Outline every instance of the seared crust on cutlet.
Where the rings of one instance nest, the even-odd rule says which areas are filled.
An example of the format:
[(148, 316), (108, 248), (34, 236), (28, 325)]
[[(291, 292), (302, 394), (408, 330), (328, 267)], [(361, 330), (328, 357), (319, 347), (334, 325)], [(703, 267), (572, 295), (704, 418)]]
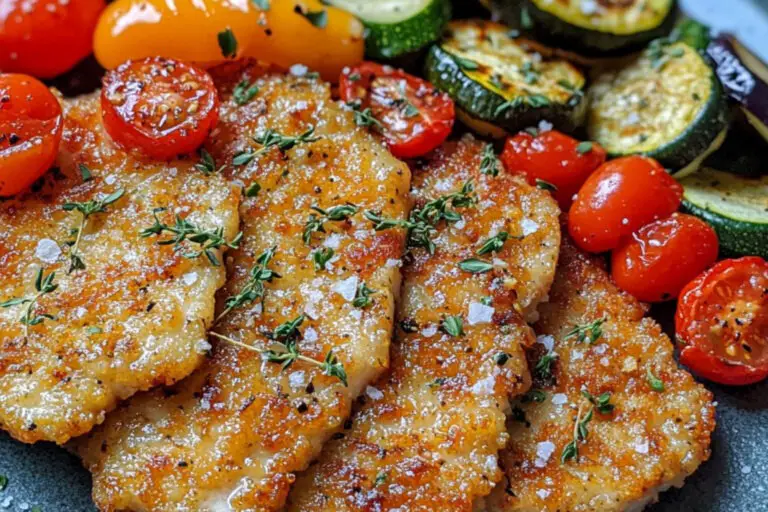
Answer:
[[(564, 240), (550, 302), (540, 306), (541, 318), (535, 329), (543, 345), (552, 346), (558, 357), (552, 366), (552, 378), (534, 378), (534, 387), (544, 392), (547, 398), (541, 403), (531, 401), (518, 403), (517, 421), (509, 421), (510, 445), (501, 458), (506, 477), (487, 500), (487, 511), (611, 511), (640, 510), (670, 486), (678, 486), (710, 456), (710, 436), (715, 425), (713, 396), (675, 363), (672, 344), (653, 319), (644, 318), (645, 310), (632, 296), (617, 290), (597, 260), (578, 251), (570, 241)], [(561, 462), (562, 452), (574, 438), (574, 424), (580, 405), (584, 414), (589, 406), (582, 389), (596, 396), (608, 392), (615, 410), (604, 414), (594, 410), (586, 440), (578, 443), (578, 456)], [(577, 325), (584, 325), (605, 318), (599, 338), (590, 331), (583, 341), (567, 334)], [(661, 380), (664, 391), (652, 390), (649, 374)], [(540, 347), (532, 362), (536, 362), (545, 349)]]
[[(186, 258), (181, 253), (196, 249), (191, 245), (181, 252), (158, 244), (156, 237), (140, 238), (140, 231), (153, 225), (153, 208), (169, 208), (159, 216), (172, 225), (174, 212), (205, 230), (223, 228), (223, 236), (230, 241), (237, 232), (239, 194), (218, 175), (206, 176), (194, 167), (197, 156), (166, 162), (147, 161), (116, 146), (102, 128), (98, 95), (63, 101), (64, 129), (57, 164), (31, 191), (0, 203), (0, 302), (36, 296), (35, 278), (42, 266), (46, 275), (55, 271), (55, 291), (40, 296), (33, 313), (56, 317), (27, 327), (20, 321), (28, 304), (0, 308), (0, 426), (17, 439), (28, 443), (44, 440), (61, 443), (92, 430), (120, 400), (155, 386), (172, 384), (189, 374), (202, 363), (209, 348), (205, 333), (213, 318), (216, 290), (225, 283), (225, 266), (213, 266), (206, 257)], [(103, 212), (91, 215), (83, 231), (78, 251), (85, 267), (68, 273), (71, 245), (82, 217), (79, 211), (65, 211), (64, 203), (100, 200), (121, 190), (125, 193)], [(88, 167), (92, 179), (84, 180), (79, 165)], [(219, 249), (212, 251), (220, 262), (224, 260)]]
[[(349, 387), (306, 361), (297, 361), (285, 369), (255, 352), (210, 338), (215, 350), (204, 368), (173, 388), (139, 396), (109, 417), (104, 427), (76, 446), (94, 477), (94, 501), (103, 510), (201, 511), (212, 510), (281, 510), (296, 471), (305, 469), (325, 441), (343, 428), (355, 396), (387, 367), (394, 316), (394, 299), (399, 289), (399, 260), (404, 247), (404, 229), (375, 232), (362, 212), (371, 209), (400, 220), (407, 215), (410, 170), (364, 129), (356, 126), (352, 112), (331, 100), (329, 85), (316, 79), (273, 75), (262, 76), (259, 68), (249, 67), (235, 73), (218, 70), (216, 74), (222, 97), (221, 122), (208, 148), (219, 166), (226, 164), (224, 176), (248, 189), (257, 182), (262, 190), (244, 199), (241, 208), (243, 239), (241, 247), (227, 258), (231, 278), (219, 297), (217, 313), (224, 312), (226, 298), (240, 293), (259, 255), (274, 247), (274, 256), (266, 267), (281, 274), (265, 284), (264, 297), (235, 309), (211, 330), (260, 349), (275, 346), (264, 334), (304, 314), (296, 343), (300, 354), (322, 362), (331, 351), (346, 370)], [(312, 126), (317, 139), (282, 151), (274, 146), (243, 165), (231, 165), (234, 156), (246, 148), (259, 149), (250, 137), (263, 135), (268, 128), (293, 137), (307, 132)], [(346, 220), (326, 221), (323, 232), (314, 232), (308, 245), (301, 239), (313, 205), (324, 209), (352, 203), (360, 210)], [(244, 78), (260, 87), (257, 95), (245, 105), (238, 105), (231, 99), (232, 88)], [(320, 248), (335, 250), (325, 269), (316, 269), (311, 254)], [(354, 306), (353, 298), (362, 283), (374, 291), (366, 308)]]
[[(505, 414), (509, 409), (508, 399), (524, 392), (530, 384), (522, 345), (533, 343), (533, 334), (523, 318), (524, 306), (534, 308), (547, 292), (553, 278), (560, 237), (557, 207), (547, 193), (528, 185), (520, 178), (503, 175), (496, 177), (480, 173), (483, 145), (468, 137), (457, 143), (446, 143), (423, 168), (414, 170), (413, 196), (416, 208), (423, 208), (426, 202), (460, 190), (470, 179), (475, 188), (476, 202), (473, 206), (451, 208), (463, 216), (456, 223), (439, 222), (434, 255), (415, 247), (403, 270), (403, 290), (389, 374), (365, 390), (350, 426), (339, 439), (328, 442), (317, 464), (300, 477), (289, 498), (290, 511), (471, 510), (476, 497), (486, 495), (501, 478), (496, 455), (506, 445)], [(494, 263), (494, 270), (476, 275), (458, 268), (459, 261), (474, 257), (482, 243), (503, 230), (511, 235), (499, 252), (480, 256)], [(457, 336), (445, 323), (447, 317), (460, 316), (464, 333)]]

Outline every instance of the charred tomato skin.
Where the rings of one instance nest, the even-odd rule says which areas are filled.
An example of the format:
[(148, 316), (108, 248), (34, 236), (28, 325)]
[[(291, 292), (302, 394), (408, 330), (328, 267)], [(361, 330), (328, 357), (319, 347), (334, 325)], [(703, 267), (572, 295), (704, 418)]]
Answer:
[(0, 197), (12, 196), (26, 189), (46, 172), (55, 161), (62, 135), (63, 117), (60, 103), (47, 87), (36, 79), (28, 75), (7, 73), (0, 75)]
[(680, 346), (680, 361), (698, 375), (714, 382), (729, 385), (745, 385), (758, 382), (768, 377), (768, 262), (759, 257), (744, 257), (720, 261), (688, 284), (680, 294), (675, 320), (677, 341)]
[(218, 94), (210, 75), (202, 69), (176, 60), (158, 57), (152, 57), (136, 61), (129, 61), (104, 74), (101, 96), (101, 108), (104, 127), (112, 139), (127, 150), (137, 150), (151, 158), (166, 160), (195, 151), (205, 140), (218, 121)]
[(451, 132), (455, 117), (454, 103), (446, 93), (440, 91), (428, 82), (393, 67), (366, 61), (360, 65), (342, 73), (339, 82), (339, 93), (342, 100), (362, 111), (368, 108), (375, 121), (371, 127), (381, 133), (393, 155), (399, 158), (407, 159), (423, 156), (439, 146)]

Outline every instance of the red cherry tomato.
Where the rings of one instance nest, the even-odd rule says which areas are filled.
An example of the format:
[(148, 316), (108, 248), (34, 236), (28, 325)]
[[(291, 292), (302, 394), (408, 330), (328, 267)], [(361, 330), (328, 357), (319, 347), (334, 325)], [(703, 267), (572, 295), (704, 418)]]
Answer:
[(362, 110), (370, 108), (373, 116), (380, 125), (372, 125), (380, 130), (393, 155), (402, 158), (412, 158), (422, 156), (441, 144), (451, 132), (455, 116), (453, 101), (448, 95), (439, 91), (428, 82), (397, 69), (370, 62), (365, 62), (340, 76), (339, 92), (343, 101), (357, 103)]
[(676, 315), (676, 332), (678, 341), (681, 345), (680, 361), (700, 376), (719, 383), (730, 385), (743, 385), (758, 382), (768, 376), (768, 262), (759, 257), (745, 257), (721, 261), (695, 279), (681, 292)]
[(582, 144), (577, 140), (557, 131), (551, 130), (540, 133), (535, 137), (525, 131), (507, 139), (500, 158), (508, 172), (525, 174), (530, 184), (542, 186), (549, 184), (556, 188), (552, 193), (562, 209), (566, 210), (570, 207), (573, 197), (590, 174), (606, 161), (606, 151), (596, 143)]
[(682, 188), (655, 160), (640, 156), (630, 156), (609, 161), (588, 177), (578, 193), (569, 213), (568, 223), (569, 233), (579, 247), (590, 252), (602, 252), (615, 248), (622, 238), (629, 235), (651, 221), (667, 217), (678, 209), (682, 196)]
[(24, 73), (43, 78), (51, 78), (67, 71), (93, 51), (93, 33), (101, 12), (106, 6), (105, 0), (0, 0), (0, 70)]
[(129, 61), (110, 71), (104, 76), (101, 103), (104, 126), (111, 137), (126, 149), (136, 149), (153, 158), (166, 159), (192, 152), (201, 145), (218, 120), (218, 96), (211, 77), (203, 70), (175, 60), (155, 57), (136, 61)]
[(30, 76), (17, 74), (0, 74), (0, 197), (11, 196), (24, 190), (47, 171), (55, 161), (62, 133), (62, 110), (58, 101), (45, 85)]
[(683, 287), (717, 260), (719, 243), (715, 231), (705, 222), (690, 215), (675, 213), (670, 217), (649, 223), (630, 236), (622, 240), (621, 244), (612, 252), (611, 275), (618, 286), (642, 301), (657, 302), (676, 298)]

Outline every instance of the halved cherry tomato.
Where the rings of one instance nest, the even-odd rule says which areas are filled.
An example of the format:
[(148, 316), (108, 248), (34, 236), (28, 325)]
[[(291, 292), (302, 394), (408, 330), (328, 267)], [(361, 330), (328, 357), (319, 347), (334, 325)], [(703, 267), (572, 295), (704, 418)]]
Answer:
[(47, 171), (55, 160), (62, 134), (62, 112), (60, 104), (47, 87), (33, 77), (17, 74), (0, 74), (0, 197), (11, 196), (24, 190)]
[(629, 235), (651, 221), (667, 217), (677, 210), (682, 198), (682, 187), (653, 159), (641, 156), (630, 156), (616, 159), (605, 163), (587, 179), (579, 191), (570, 210), (568, 221), (569, 233), (579, 247), (590, 252), (602, 252), (615, 248), (622, 238)]
[(218, 96), (212, 80), (209, 74), (193, 66), (170, 59), (157, 57), (136, 61), (128, 61), (104, 76), (101, 103), (104, 126), (111, 137), (126, 149), (138, 149), (148, 156), (159, 159), (167, 159), (194, 151), (201, 145), (218, 120)]
[(92, 52), (93, 33), (101, 12), (106, 6), (105, 0), (1, 0), (0, 5), (0, 71), (25, 73), (42, 78), (51, 78), (67, 71)]
[(380, 125), (380, 130), (392, 153), (399, 158), (412, 158), (422, 156), (441, 144), (451, 132), (455, 116), (453, 100), (446, 94), (441, 92), (428, 82), (397, 69), (370, 62), (366, 62), (341, 74), (339, 89), (342, 100), (357, 103), (360, 109), (370, 108), (373, 116)]
[(681, 344), (680, 361), (700, 376), (719, 383), (730, 385), (744, 385), (758, 382), (768, 376), (768, 262), (759, 257), (744, 257), (721, 261), (692, 281), (680, 294), (675, 323), (678, 342)]
[(675, 213), (670, 217), (649, 223), (630, 236), (622, 240), (621, 244), (612, 252), (611, 275), (618, 286), (642, 301), (657, 302), (676, 298), (683, 287), (717, 260), (719, 243), (715, 231), (705, 222), (691, 215)]
[(534, 136), (524, 131), (507, 139), (500, 158), (508, 172), (525, 174), (531, 185), (552, 185), (557, 190), (552, 190), (553, 195), (560, 205), (561, 209), (566, 210), (570, 207), (573, 197), (590, 174), (606, 161), (606, 151), (596, 143), (581, 144), (578, 140), (554, 130), (548, 130)]

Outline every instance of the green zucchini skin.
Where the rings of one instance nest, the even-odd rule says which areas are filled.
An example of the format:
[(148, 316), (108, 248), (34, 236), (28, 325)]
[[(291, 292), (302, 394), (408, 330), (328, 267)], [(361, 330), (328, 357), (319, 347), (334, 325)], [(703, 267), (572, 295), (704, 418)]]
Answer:
[[(618, 150), (609, 142), (598, 135), (599, 125), (597, 118), (600, 112), (598, 102), (593, 98), (588, 124), (588, 130), (590, 137), (603, 145), (611, 158), (636, 154), (642, 154), (656, 159), (676, 177), (680, 178), (696, 170), (703, 159), (719, 148), (723, 141), (730, 121), (728, 102), (722, 86), (714, 71), (712, 62), (704, 53), (693, 48), (686, 50), (704, 63), (698, 67), (709, 72), (709, 95), (703, 107), (686, 127), (671, 140), (667, 140), (653, 148), (640, 151), (628, 147), (624, 150)], [(641, 64), (646, 64), (648, 60), (644, 58), (629, 65), (626, 69), (630, 69), (634, 65), (636, 70), (642, 70)], [(671, 73), (668, 66), (662, 68), (660, 80), (664, 80), (664, 73)], [(688, 46), (682, 43), (675, 43), (678, 48)], [(642, 75), (650, 74), (651, 69), (647, 67), (648, 71)]]
[(673, 2), (672, 8), (660, 24), (652, 29), (629, 34), (615, 34), (577, 26), (537, 7), (531, 0), (523, 0), (521, 9), (526, 12), (531, 22), (531, 27), (525, 27), (533, 34), (535, 39), (542, 41), (551, 46), (567, 49), (585, 57), (614, 57), (628, 54), (643, 49), (651, 40), (668, 35), (674, 26), (677, 14), (677, 1)]
[[(380, 23), (361, 19), (365, 29), (365, 51), (368, 58), (379, 60), (390, 60), (403, 58), (420, 51), (439, 39), (446, 23), (451, 19), (452, 9), (450, 0), (431, 0), (420, 12), (401, 21), (390, 23)], [(331, 5), (337, 5), (334, 1), (330, 0)], [(355, 16), (355, 11), (349, 11)]]
[[(759, 221), (746, 220), (730, 217), (723, 211), (719, 211), (710, 204), (699, 204), (690, 192), (695, 180), (712, 180), (712, 187), (722, 187), (721, 193), (723, 197), (738, 197), (738, 190), (730, 191), (718, 178), (730, 174), (703, 168), (700, 174), (682, 181), (686, 190), (681, 207), (682, 211), (698, 217), (711, 225), (718, 235), (721, 252), (724, 256), (734, 256), (755, 255), (768, 259), (768, 211), (760, 211)], [(732, 175), (728, 179), (737, 182), (740, 187), (752, 189), (759, 186), (768, 189), (768, 178), (756, 179)], [(717, 201), (715, 205), (721, 202)]]

